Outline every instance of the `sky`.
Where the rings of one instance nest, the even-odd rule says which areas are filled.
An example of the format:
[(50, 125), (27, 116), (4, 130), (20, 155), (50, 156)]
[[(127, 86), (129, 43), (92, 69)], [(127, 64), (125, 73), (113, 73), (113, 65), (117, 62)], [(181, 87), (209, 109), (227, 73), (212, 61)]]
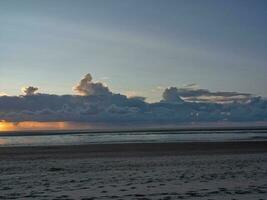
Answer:
[[(37, 88), (39, 93), (62, 95), (69, 94), (74, 96), (78, 92), (72, 88), (88, 73), (93, 77), (94, 83), (101, 82), (111, 93), (129, 96), (141, 96), (146, 98), (146, 102), (153, 103), (160, 102), (166, 88), (174, 87), (178, 97), (181, 93), (180, 88), (188, 88), (188, 85), (194, 86), (194, 91), (204, 89), (214, 94), (219, 91), (237, 92), (246, 97), (251, 96), (267, 97), (267, 65), (267, 37), (267, 28), (266, 24), (267, 14), (267, 2), (263, 0), (227, 0), (223, 1), (215, 0), (203, 0), (199, 1), (189, 0), (112, 0), (108, 1), (102, 0), (45, 0), (1, 0), (0, 5), (0, 95), (16, 96), (25, 94), (21, 88), (31, 86)], [(201, 99), (189, 95), (182, 98), (194, 101)]]
[(70, 87), (78, 81), (81, 76), (89, 72), (93, 74), (97, 80), (101, 80), (109, 84), (115, 92), (144, 95), (152, 101), (160, 99), (160, 93), (153, 92), (156, 87), (181, 86), (185, 84), (195, 83), (206, 89), (247, 92), (267, 97), (266, 79), (267, 69), (266, 42), (267, 28), (266, 24), (267, 12), (267, 5), (266, 1), (253, 0), (249, 1), (182, 1), (136, 0), (86, 1), (60, 0), (56, 1), (26, 0), (2, 0), (0, 6), (0, 91), (12, 95), (19, 95), (21, 86), (34, 85), (40, 87), (45, 92), (60, 94), (68, 94), (72, 92)]

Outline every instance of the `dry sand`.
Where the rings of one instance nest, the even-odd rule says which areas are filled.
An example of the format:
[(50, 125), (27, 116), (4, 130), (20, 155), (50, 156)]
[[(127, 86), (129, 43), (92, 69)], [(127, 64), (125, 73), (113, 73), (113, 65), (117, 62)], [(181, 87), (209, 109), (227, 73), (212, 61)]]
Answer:
[(124, 144), (102, 145), (72, 146), (44, 147), (16, 147), (0, 148), (0, 199), (87, 199), (198, 199), (213, 200), (227, 199), (254, 200), (267, 199), (267, 142), (232, 142), (230, 143), (203, 143), (147, 144)]

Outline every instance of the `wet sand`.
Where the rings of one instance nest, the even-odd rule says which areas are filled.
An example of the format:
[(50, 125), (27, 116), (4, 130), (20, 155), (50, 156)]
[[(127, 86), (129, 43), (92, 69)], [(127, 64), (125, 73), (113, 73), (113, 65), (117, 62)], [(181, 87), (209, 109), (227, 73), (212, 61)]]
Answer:
[(37, 147), (6, 147), (0, 148), (0, 199), (117, 199), (213, 199), (254, 199), (258, 200), (267, 198), (267, 142), (228, 142), (226, 143), (193, 143), (149, 144), (118, 144), (71, 146)]

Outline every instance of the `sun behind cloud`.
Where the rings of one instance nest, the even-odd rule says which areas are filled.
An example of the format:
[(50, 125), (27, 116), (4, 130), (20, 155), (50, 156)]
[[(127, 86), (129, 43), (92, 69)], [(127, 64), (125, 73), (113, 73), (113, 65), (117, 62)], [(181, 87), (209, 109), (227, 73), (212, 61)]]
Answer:
[(87, 124), (81, 125), (73, 123), (67, 122), (37, 122), (33, 121), (15, 122), (10, 122), (2, 120), (1, 122), (0, 120), (0, 132), (10, 131), (20, 131), (39, 130), (37, 131), (44, 130), (65, 130), (82, 129), (87, 129), (91, 127)]
[(16, 129), (14, 123), (10, 122), (2, 121), (0, 121), (0, 131), (14, 131)]

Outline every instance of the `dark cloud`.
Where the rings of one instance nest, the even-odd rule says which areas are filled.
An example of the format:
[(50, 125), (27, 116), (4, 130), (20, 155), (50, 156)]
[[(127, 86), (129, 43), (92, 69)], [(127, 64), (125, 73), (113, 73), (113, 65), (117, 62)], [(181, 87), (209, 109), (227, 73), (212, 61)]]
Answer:
[(199, 86), (195, 83), (190, 83), (192, 84), (188, 84), (183, 87), (187, 88), (197, 88)]
[[(169, 123), (178, 124), (182, 122), (204, 122), (227, 121), (262, 121), (267, 120), (267, 100), (259, 97), (254, 97), (248, 94), (232, 92), (211, 92), (207, 90), (197, 89), (181, 89), (173, 87), (167, 88), (163, 93), (163, 97), (162, 101), (155, 103), (147, 103), (143, 97), (128, 97), (124, 95), (112, 93), (107, 87), (100, 83), (93, 83), (91, 75), (88, 73), (74, 89), (82, 95), (59, 95), (27, 93), (29, 95), (19, 96), (0, 96), (0, 120), (4, 120), (16, 122), (25, 121), (64, 121), (87, 122), (94, 122), (118, 124), (127, 122), (132, 124), (139, 123)], [(246, 101), (235, 101), (224, 103), (218, 103), (215, 101), (198, 101), (203, 96), (207, 96), (211, 97), (218, 96), (229, 99), (238, 96), (246, 96)], [(187, 101), (186, 98), (196, 98), (196, 101)]]
[(251, 99), (252, 95), (247, 93), (229, 92), (212, 92), (208, 90), (204, 89), (200, 89), (194, 88), (195, 84), (190, 84), (190, 86), (189, 87), (179, 88), (174, 87), (168, 88), (164, 91), (163, 95), (163, 99), (169, 99), (174, 100), (179, 97), (186, 101), (193, 102), (201, 102), (220, 103), (227, 103), (240, 102), (244, 103)]
[(174, 87), (172, 87), (165, 89), (165, 91), (163, 93), (162, 98), (163, 96), (163, 101), (177, 103), (182, 103), (183, 101), (180, 97), (178, 91), (178, 89)]
[(38, 89), (37, 87), (29, 86), (30, 87), (26, 87), (22, 88), (22, 93), (23, 91), (24, 95), (29, 96), (30, 95), (34, 95), (35, 93)]
[(147, 99), (145, 97), (139, 96), (132, 96), (130, 97), (129, 98), (129, 99), (134, 100), (140, 101), (144, 101)]
[(169, 123), (192, 122), (232, 121), (262, 121), (267, 120), (267, 101), (261, 98), (253, 98), (247, 103), (230, 103), (226, 104), (206, 103), (184, 102), (178, 103), (163, 101), (156, 103), (148, 103), (138, 99), (132, 99), (120, 94), (113, 94), (109, 96), (89, 96), (67, 95), (62, 96), (42, 94), (38, 94), (30, 96), (10, 97), (6, 96), (0, 97), (0, 119), (3, 120), (19, 122), (20, 121), (65, 121), (88, 122), (115, 123), (121, 123), (125, 122), (136, 123)]

